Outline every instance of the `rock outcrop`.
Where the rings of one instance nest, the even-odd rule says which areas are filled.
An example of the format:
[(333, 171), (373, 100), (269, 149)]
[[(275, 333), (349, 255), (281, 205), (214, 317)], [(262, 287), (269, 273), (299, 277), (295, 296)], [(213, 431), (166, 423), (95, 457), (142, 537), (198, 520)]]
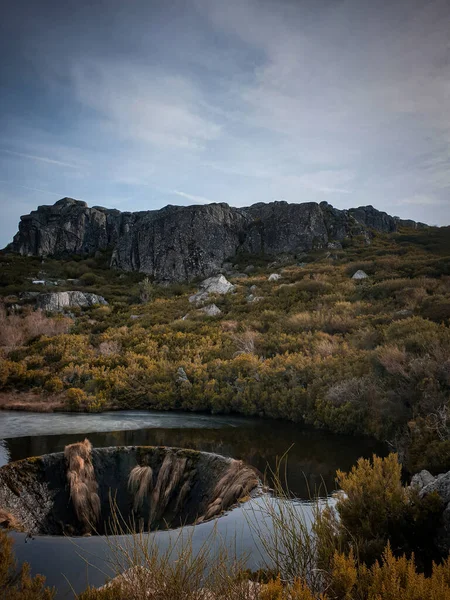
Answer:
[(66, 292), (60, 292), (40, 294), (36, 297), (36, 306), (41, 309), (48, 312), (60, 312), (66, 309), (77, 308), (87, 308), (96, 305), (108, 305), (107, 301), (102, 296), (91, 293), (78, 291), (68, 291)]
[(296, 257), (315, 248), (326, 248), (330, 244), (357, 235), (362, 235), (369, 239), (371, 230), (393, 232), (400, 226), (417, 227), (421, 225), (410, 221), (402, 221), (370, 206), (347, 210), (338, 210), (326, 203), (289, 204), (285, 202), (260, 203), (244, 208), (235, 208), (223, 203), (189, 207), (169, 206), (159, 210), (132, 213), (98, 207), (89, 208), (85, 202), (65, 198), (50, 206), (43, 206), (21, 218), (18, 232), (8, 249), (23, 255), (63, 257), (73, 255), (91, 254), (99, 250), (112, 250), (111, 267), (131, 271), (141, 271), (159, 281), (187, 281), (216, 274), (227, 259), (241, 253), (271, 256), (288, 255)]
[(423, 470), (419, 473), (414, 475), (411, 481), (411, 487), (415, 487), (419, 493), (419, 497), (423, 498), (432, 493), (437, 493), (442, 502), (443, 510), (441, 524), (437, 537), (435, 540), (437, 547), (446, 554), (450, 549), (450, 471), (440, 474), (435, 477), (425, 470)]

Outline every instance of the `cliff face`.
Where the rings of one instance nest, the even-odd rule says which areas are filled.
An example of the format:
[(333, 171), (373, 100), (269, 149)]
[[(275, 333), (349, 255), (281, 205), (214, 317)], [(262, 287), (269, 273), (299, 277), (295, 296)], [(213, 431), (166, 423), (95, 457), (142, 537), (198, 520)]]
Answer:
[(297, 255), (355, 235), (369, 236), (371, 228), (383, 232), (395, 231), (398, 225), (417, 227), (413, 221), (404, 222), (370, 206), (347, 210), (339, 210), (326, 203), (289, 204), (285, 202), (261, 203), (245, 208), (234, 208), (224, 204), (181, 207), (168, 206), (160, 210), (131, 213), (97, 207), (89, 208), (86, 203), (65, 197), (51, 206), (41, 206), (21, 219), (19, 229), (9, 249), (23, 255), (63, 257), (72, 254), (89, 254), (99, 250), (113, 249), (111, 267), (143, 272), (160, 281), (184, 281), (216, 274), (225, 260), (241, 252), (274, 256), (285, 254)]

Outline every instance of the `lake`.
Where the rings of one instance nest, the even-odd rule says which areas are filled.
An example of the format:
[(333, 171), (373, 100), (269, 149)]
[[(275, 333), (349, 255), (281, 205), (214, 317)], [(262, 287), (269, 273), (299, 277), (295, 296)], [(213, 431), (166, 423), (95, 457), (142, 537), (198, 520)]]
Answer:
[[(335, 473), (337, 469), (348, 470), (360, 456), (369, 457), (374, 453), (386, 455), (386, 447), (368, 438), (335, 435), (288, 422), (230, 416), (220, 416), (186, 413), (143, 411), (121, 411), (96, 414), (60, 413), (34, 413), (2, 411), (0, 415), (0, 465), (15, 460), (63, 450), (66, 445), (88, 437), (94, 447), (137, 445), (159, 445), (189, 448), (221, 454), (242, 460), (256, 468), (262, 475), (275, 468), (280, 458), (288, 452), (283, 468), (290, 489), (296, 498), (296, 505), (307, 514), (310, 509), (310, 496), (315, 493), (325, 497), (335, 490)], [(13, 534), (17, 559), (31, 563), (33, 573), (41, 573), (46, 576), (48, 584), (58, 587), (58, 598), (72, 598), (71, 586), (77, 593), (89, 585), (101, 585), (111, 573), (106, 564), (110, 551), (103, 537), (73, 538), (41, 536), (30, 539), (22, 534)], [(258, 508), (264, 500), (258, 498), (232, 510), (217, 520), (189, 528), (194, 548), (199, 547), (215, 527), (221, 536), (232, 540), (239, 554), (249, 556), (248, 568), (257, 568), (261, 562), (260, 549), (255, 541), (249, 522), (258, 518)], [(178, 534), (174, 532), (159, 531), (148, 535), (155, 536), (161, 548), (165, 548)]]

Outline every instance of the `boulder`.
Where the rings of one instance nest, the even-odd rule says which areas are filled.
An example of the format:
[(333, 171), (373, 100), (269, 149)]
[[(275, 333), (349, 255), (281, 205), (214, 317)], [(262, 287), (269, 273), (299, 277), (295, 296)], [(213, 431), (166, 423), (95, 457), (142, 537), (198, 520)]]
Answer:
[(438, 494), (442, 501), (444, 510), (442, 514), (440, 527), (434, 541), (439, 549), (444, 553), (448, 553), (450, 549), (450, 471), (433, 477), (428, 471), (424, 470), (419, 473), (414, 475), (411, 481), (411, 486), (419, 490), (419, 497), (423, 498), (434, 492)]
[[(433, 492), (437, 492), (441, 498), (445, 505), (450, 502), (450, 470), (446, 473), (440, 474), (436, 477), (432, 477), (427, 471), (423, 471), (417, 475), (419, 475), (419, 481), (423, 482), (428, 481), (420, 490), (419, 495), (423, 497)], [(421, 475), (425, 473), (427, 475)]]
[(189, 302), (199, 304), (207, 300), (210, 294), (224, 295), (235, 289), (235, 286), (229, 282), (223, 274), (222, 274), (205, 279), (200, 285), (199, 292), (189, 297)]
[(277, 273), (273, 273), (269, 275), (268, 280), (268, 281), (272, 282), (273, 281), (279, 281), (277, 280), (281, 279), (281, 275)]
[(183, 367), (180, 366), (177, 370), (176, 382), (182, 384), (190, 384), (189, 378), (188, 377)]
[(88, 308), (97, 305), (107, 305), (108, 303), (103, 297), (92, 293), (77, 291), (69, 291), (65, 292), (58, 292), (43, 294), (39, 294), (36, 299), (36, 306), (44, 311), (53, 312), (60, 312), (66, 309), (77, 308)]
[(201, 305), (203, 303), (208, 300), (209, 296), (208, 292), (202, 291), (200, 291), (195, 294), (190, 296), (189, 298), (189, 302), (197, 305)]
[(352, 277), (352, 279), (359, 280), (365, 279), (369, 277), (363, 270), (357, 270)]
[(419, 473), (415, 474), (412, 478), (411, 483), (411, 487), (414, 487), (420, 491), (429, 484), (435, 480), (434, 476), (426, 470), (423, 470)]
[(222, 314), (222, 311), (218, 308), (216, 304), (210, 304), (208, 305), (203, 307), (199, 309), (200, 311), (204, 313), (208, 316), (216, 316)]
[(327, 244), (327, 248), (331, 250), (342, 250), (342, 244), (338, 241), (332, 241)]

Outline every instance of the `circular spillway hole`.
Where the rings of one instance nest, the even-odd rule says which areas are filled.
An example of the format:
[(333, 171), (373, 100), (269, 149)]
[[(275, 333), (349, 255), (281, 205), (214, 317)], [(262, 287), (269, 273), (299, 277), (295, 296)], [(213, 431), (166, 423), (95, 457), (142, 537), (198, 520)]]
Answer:
[(173, 528), (198, 523), (216, 517), (250, 494), (261, 483), (254, 471), (240, 461), (214, 454), (189, 450), (164, 447), (119, 447), (95, 449), (86, 440), (66, 447), (65, 452), (51, 454), (10, 463), (0, 469), (0, 511), (11, 516), (15, 525), (32, 534), (63, 535), (100, 535), (112, 533)]

